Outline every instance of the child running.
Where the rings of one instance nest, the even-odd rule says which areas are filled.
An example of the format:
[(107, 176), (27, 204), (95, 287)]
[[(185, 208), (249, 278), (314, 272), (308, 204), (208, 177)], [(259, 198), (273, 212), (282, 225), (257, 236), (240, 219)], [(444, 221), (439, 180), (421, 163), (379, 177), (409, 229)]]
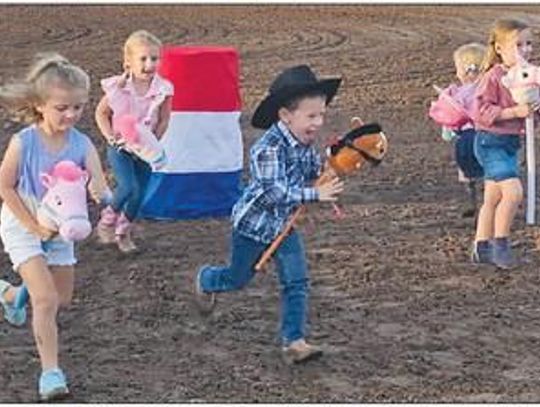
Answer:
[[(335, 178), (320, 186), (314, 187), (313, 182), (321, 173), (321, 158), (313, 145), (323, 124), (327, 105), (337, 92), (341, 79), (318, 80), (309, 67), (304, 65), (284, 70), (271, 84), (268, 95), (257, 108), (251, 122), (253, 127), (267, 130), (250, 150), (250, 162), (251, 180), (233, 209), (232, 218), (233, 223), (231, 264), (227, 267), (203, 266), (195, 278), (195, 289), (197, 301), (202, 310), (211, 311), (215, 303), (215, 293), (242, 289), (253, 278), (255, 263), (271, 242), (280, 232), (295, 208), (302, 204), (320, 201), (335, 201), (343, 189), (343, 182)], [(307, 343), (305, 329), (307, 314), (309, 276), (303, 240), (298, 230), (293, 230), (278, 248), (275, 254), (277, 271), (281, 286), (281, 336), (284, 355), (287, 361), (297, 363), (306, 361), (322, 354), (321, 348)]]
[(490, 33), (486, 56), (483, 65), (483, 76), (476, 90), (473, 111), (474, 127), (478, 130), (474, 146), (475, 155), (483, 168), (485, 182), (484, 201), (479, 213), (476, 234), (472, 256), (473, 262), (492, 264), (503, 269), (509, 269), (516, 265), (509, 240), (511, 225), (523, 196), (523, 191), (519, 176), (518, 152), (521, 144), (520, 138), (524, 133), (524, 119), (540, 108), (539, 103), (518, 105), (514, 101), (508, 89), (503, 86), (501, 79), (511, 67), (518, 63), (518, 55), (526, 61), (530, 58), (532, 51), (532, 31), (526, 23), (513, 19), (500, 19), (495, 22)]
[[(39, 380), (38, 391), (40, 399), (49, 401), (69, 394), (65, 375), (59, 366), (58, 353), (58, 328), (56, 320), (59, 307), (70, 305), (74, 289), (74, 266), (77, 261), (74, 254), (74, 244), (60, 239), (55, 232), (39, 224), (36, 218), (38, 204), (46, 191), (40, 180), (40, 173), (51, 171), (55, 164), (63, 160), (70, 160), (88, 171), (90, 175), (89, 190), (95, 200), (99, 201), (109, 193), (97, 152), (89, 138), (74, 127), (81, 117), (89, 92), (89, 77), (85, 72), (58, 54), (42, 54), (30, 68), (24, 81), (0, 87), (0, 101), (4, 107), (17, 115), (16, 119), (31, 124), (13, 136), (5, 152), (0, 168), (0, 193), (3, 203), (0, 214), (0, 236), (5, 250), (9, 256), (15, 271), (19, 273), (29, 292), (32, 308), (33, 330), (42, 370)], [(26, 308), (15, 308), (12, 304), (19, 290), (4, 280), (0, 280), (0, 303), (4, 310), (5, 320), (16, 326), (24, 325), (26, 318)]]
[(107, 150), (107, 157), (116, 182), (111, 205), (103, 209), (97, 228), (99, 240), (103, 243), (116, 243), (120, 251), (127, 253), (138, 249), (132, 239), (133, 223), (137, 216), (142, 203), (151, 172), (150, 165), (122, 147), (122, 143), (117, 130), (117, 120), (125, 114), (133, 115), (140, 123), (148, 127), (158, 139), (162, 137), (167, 128), (171, 112), (173, 85), (156, 73), (160, 55), (161, 41), (149, 32), (140, 30), (132, 33), (124, 44), (124, 74), (102, 79), (101, 84), (105, 94), (97, 105), (95, 117), (98, 127), (108, 143)]

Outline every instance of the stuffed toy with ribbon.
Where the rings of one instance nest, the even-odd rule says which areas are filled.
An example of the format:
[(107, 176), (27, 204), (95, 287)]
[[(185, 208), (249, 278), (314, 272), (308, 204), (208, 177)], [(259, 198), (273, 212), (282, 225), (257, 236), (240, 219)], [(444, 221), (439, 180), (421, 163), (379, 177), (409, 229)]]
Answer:
[(368, 124), (364, 124), (360, 119), (355, 117), (351, 121), (352, 129), (343, 136), (339, 138), (334, 138), (327, 147), (326, 152), (327, 158), (329, 165), (338, 176), (342, 176), (349, 175), (358, 170), (367, 162), (373, 165), (377, 165), (381, 162), (387, 151), (388, 147), (388, 143), (380, 125), (376, 123)]
[[(322, 185), (337, 176), (344, 176), (351, 175), (362, 168), (366, 162), (378, 166), (388, 151), (388, 141), (379, 124), (363, 124), (362, 120), (356, 117), (351, 120), (351, 130), (341, 137), (333, 137), (326, 150), (328, 164), (322, 174), (315, 182), (316, 186)], [(281, 232), (264, 252), (254, 267), (257, 272), (264, 269), (265, 265), (279, 246), (306, 211), (305, 205), (301, 205), (294, 212)], [(338, 215), (342, 211), (334, 204), (334, 209)]]

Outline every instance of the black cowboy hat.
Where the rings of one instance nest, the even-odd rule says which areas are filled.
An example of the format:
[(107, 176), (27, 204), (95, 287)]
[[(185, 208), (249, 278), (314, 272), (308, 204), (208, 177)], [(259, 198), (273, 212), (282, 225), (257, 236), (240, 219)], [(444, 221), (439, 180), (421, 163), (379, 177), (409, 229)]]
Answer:
[(306, 65), (292, 67), (287, 69), (277, 76), (269, 88), (269, 93), (263, 101), (259, 104), (254, 113), (251, 122), (252, 126), (261, 129), (267, 129), (278, 120), (278, 110), (282, 107), (289, 101), (294, 98), (314, 92), (319, 92), (326, 95), (326, 105), (330, 102), (335, 95), (341, 82), (341, 78), (334, 78), (318, 80), (310, 68)]

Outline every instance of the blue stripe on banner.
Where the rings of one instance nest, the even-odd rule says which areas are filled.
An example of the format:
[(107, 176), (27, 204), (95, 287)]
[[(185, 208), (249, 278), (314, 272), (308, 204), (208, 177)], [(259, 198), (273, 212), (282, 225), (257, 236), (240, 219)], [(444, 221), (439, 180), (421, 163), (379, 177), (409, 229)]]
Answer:
[(218, 217), (229, 216), (232, 208), (240, 196), (242, 170), (232, 172), (210, 173), (183, 173), (179, 174), (154, 172), (149, 182), (145, 198), (139, 214), (141, 218), (166, 220), (185, 219), (192, 219), (206, 217)]

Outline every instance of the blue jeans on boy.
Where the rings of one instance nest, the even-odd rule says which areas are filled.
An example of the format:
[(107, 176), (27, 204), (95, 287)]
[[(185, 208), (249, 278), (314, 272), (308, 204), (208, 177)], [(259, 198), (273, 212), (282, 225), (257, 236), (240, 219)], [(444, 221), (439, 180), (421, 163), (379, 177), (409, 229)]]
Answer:
[[(297, 231), (293, 231), (281, 244), (274, 255), (276, 266), (281, 287), (281, 338), (285, 346), (294, 341), (305, 337), (305, 328), (307, 316), (308, 287), (309, 281), (308, 271), (304, 245), (301, 236)], [(251, 280), (255, 273), (254, 266), (268, 245), (249, 238), (233, 230), (232, 235), (231, 262), (228, 267), (204, 266), (199, 272), (202, 291), (209, 293), (226, 292), (241, 289)]]
[(107, 150), (107, 157), (116, 180), (116, 184), (111, 205), (115, 212), (124, 212), (125, 216), (131, 221), (135, 219), (141, 206), (152, 170), (148, 164), (135, 156), (123, 150), (108, 145)]

